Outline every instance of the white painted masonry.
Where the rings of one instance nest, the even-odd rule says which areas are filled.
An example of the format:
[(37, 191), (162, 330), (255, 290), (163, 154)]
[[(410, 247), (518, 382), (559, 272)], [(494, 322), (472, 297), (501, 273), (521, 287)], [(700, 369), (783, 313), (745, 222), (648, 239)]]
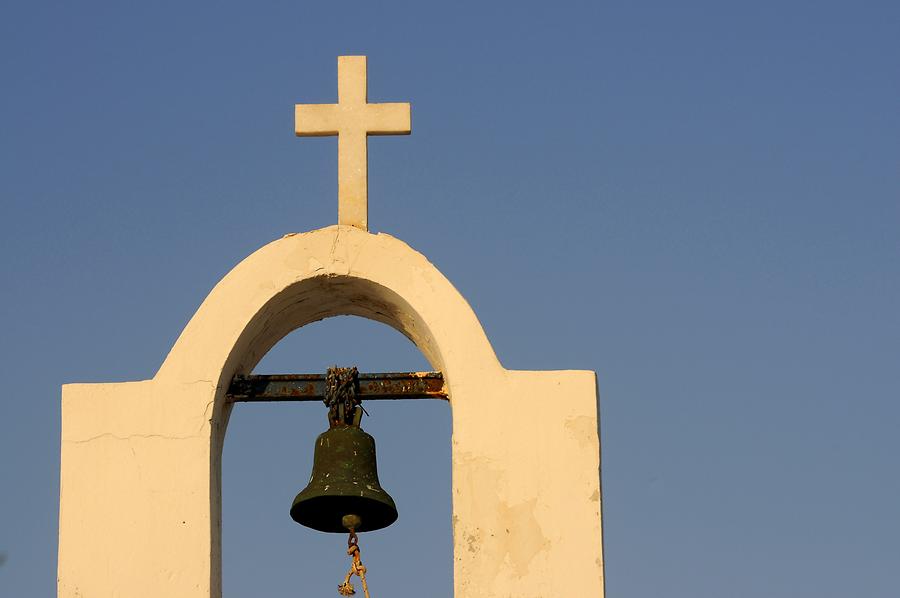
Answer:
[(220, 460), (230, 409), (223, 396), (233, 375), (249, 373), (267, 351), (288, 333), (313, 321), (337, 315), (360, 315), (389, 325), (411, 338), (436, 370), (444, 372), (452, 410), (454, 581), (456, 598), (572, 598), (604, 596), (596, 377), (591, 371), (519, 371), (503, 369), (470, 306), (442, 274), (420, 254), (393, 237), (340, 225), (277, 239), (246, 258), (218, 283), (191, 319), (153, 380), (103, 384), (70, 384), (63, 387), (58, 597), (65, 598), (219, 598), (221, 594), (220, 507)]

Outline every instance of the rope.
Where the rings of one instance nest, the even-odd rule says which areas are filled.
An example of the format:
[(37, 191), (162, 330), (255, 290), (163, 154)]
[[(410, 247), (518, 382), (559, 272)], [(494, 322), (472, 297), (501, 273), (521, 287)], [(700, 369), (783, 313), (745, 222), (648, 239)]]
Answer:
[(366, 577), (367, 570), (361, 561), (357, 535), (353, 530), (350, 530), (347, 553), (352, 559), (350, 568), (343, 582), (338, 587), (339, 594), (343, 596), (351, 596), (356, 593), (355, 589), (351, 582), (352, 575), (359, 576), (364, 593), (365, 598), (371, 598), (369, 592)]
[(335, 366), (327, 370), (324, 397), (324, 402), (329, 408), (328, 418), (331, 425), (353, 425), (357, 413), (357, 407), (361, 407), (361, 402), (359, 396), (359, 388), (358, 371), (356, 367), (342, 368)]

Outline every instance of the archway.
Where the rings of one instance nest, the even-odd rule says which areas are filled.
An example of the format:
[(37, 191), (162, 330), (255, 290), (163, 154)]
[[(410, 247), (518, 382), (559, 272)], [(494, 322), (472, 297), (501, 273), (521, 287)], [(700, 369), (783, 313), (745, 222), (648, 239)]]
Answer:
[(286, 335), (310, 323), (336, 316), (359, 316), (389, 325), (411, 340), (435, 370), (443, 373), (453, 409), (460, 394), (455, 385), (463, 385), (474, 401), (479, 388), (501, 378), (504, 373), (472, 310), (450, 283), (424, 257), (390, 235), (371, 235), (353, 227), (333, 226), (322, 230), (287, 236), (265, 246), (236, 266), (211, 292), (182, 333), (154, 380), (167, 385), (194, 387), (198, 381), (215, 381), (215, 390), (206, 409), (211, 413), (210, 488), (211, 553), (211, 586), (220, 592), (221, 574), (221, 458), (230, 411), (224, 395), (233, 375), (249, 373), (264, 355)]
[[(502, 369), (474, 313), (453, 286), (423, 256), (395, 238), (340, 225), (275, 240), (244, 260), (219, 282), (191, 319), (153, 380), (120, 384), (72, 385), (64, 386), (60, 536), (60, 596), (127, 594), (131, 596), (175, 595), (219, 598), (221, 594), (220, 505), (220, 460), (229, 411), (224, 394), (234, 374), (248, 372), (283, 335), (312, 321), (338, 315), (357, 315), (388, 324), (412, 340), (436, 370), (443, 371), (452, 407), (452, 469), (455, 597), (460, 598), (513, 594), (525, 597), (602, 594), (599, 464), (595, 374), (582, 371), (530, 372)], [(98, 558), (110, 566), (94, 574)], [(98, 527), (109, 531), (98, 538)]]

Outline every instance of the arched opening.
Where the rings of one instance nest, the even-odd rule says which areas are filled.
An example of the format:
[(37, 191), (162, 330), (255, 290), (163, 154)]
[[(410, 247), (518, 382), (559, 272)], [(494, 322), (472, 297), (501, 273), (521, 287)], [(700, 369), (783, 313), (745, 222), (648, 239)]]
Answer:
[[(263, 595), (333, 595), (349, 565), (344, 535), (320, 533), (295, 524), (288, 515), (289, 504), (310, 473), (315, 437), (327, 428), (324, 405), (317, 402), (297, 403), (241, 403), (233, 406), (222, 457), (222, 560), (223, 596), (229, 597)], [(373, 401), (364, 405), (371, 416), (364, 418), (363, 428), (376, 438), (380, 481), (396, 500), (400, 516), (397, 522), (384, 530), (360, 535), (360, 544), (374, 594), (397, 597), (426, 595), (440, 598), (452, 596), (451, 469), (451, 415), (448, 403), (437, 400)], [(431, 366), (412, 342), (390, 327), (361, 317), (335, 317), (303, 326), (284, 337), (254, 368), (254, 373), (323, 373), (330, 365), (357, 365), (362, 372), (431, 370)]]

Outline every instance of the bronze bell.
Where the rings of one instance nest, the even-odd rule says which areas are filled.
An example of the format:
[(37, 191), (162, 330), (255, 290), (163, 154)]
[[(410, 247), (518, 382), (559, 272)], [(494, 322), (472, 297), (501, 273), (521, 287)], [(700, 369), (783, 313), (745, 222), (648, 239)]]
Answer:
[[(336, 399), (332, 391), (329, 405), (330, 429), (319, 435), (316, 441), (312, 471), (308, 485), (295, 497), (290, 512), (292, 519), (304, 526), (323, 532), (345, 533), (349, 529), (358, 532), (372, 531), (389, 526), (397, 519), (398, 513), (393, 499), (380, 485), (377, 474), (375, 440), (358, 426), (363, 412), (358, 401)], [(345, 371), (355, 376), (356, 368), (344, 370), (336, 368), (338, 375)], [(330, 383), (333, 371), (329, 370)]]

